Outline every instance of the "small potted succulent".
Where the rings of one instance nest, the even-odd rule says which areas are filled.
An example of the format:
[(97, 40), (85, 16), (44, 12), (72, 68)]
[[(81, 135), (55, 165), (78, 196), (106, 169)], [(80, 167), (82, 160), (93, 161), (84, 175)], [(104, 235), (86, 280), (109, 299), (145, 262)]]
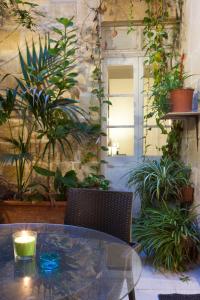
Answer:
[(194, 89), (190, 88), (184, 88), (184, 81), (190, 76), (184, 73), (184, 64), (183, 66), (184, 58), (184, 53), (181, 57), (180, 62), (174, 67), (172, 69), (169, 73), (166, 74), (166, 83), (168, 86), (169, 92), (169, 96), (170, 108), (171, 112), (185, 112), (192, 111), (192, 102)]

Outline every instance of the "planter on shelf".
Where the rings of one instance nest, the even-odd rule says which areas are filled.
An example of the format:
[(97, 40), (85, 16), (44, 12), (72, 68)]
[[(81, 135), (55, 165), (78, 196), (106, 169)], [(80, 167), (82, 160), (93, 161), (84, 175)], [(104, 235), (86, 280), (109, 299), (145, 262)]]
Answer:
[(182, 196), (181, 198), (181, 202), (184, 203), (192, 203), (194, 198), (194, 188), (191, 186), (186, 186), (182, 188), (181, 191)]
[(192, 111), (192, 103), (193, 93), (195, 91), (191, 88), (178, 88), (180, 89), (175, 89), (170, 92), (170, 100), (171, 112), (187, 112)]
[(12, 223), (45, 223), (64, 224), (64, 218), (67, 207), (67, 201), (58, 201), (53, 204), (48, 201), (30, 202), (21, 201), (15, 200), (10, 200), (6, 201), (0, 201), (0, 222), (5, 224)]

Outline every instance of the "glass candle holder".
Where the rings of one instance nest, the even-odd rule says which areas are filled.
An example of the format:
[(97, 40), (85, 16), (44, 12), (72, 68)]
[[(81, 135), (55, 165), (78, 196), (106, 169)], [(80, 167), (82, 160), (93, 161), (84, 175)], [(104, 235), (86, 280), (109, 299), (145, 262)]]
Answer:
[(60, 259), (59, 255), (56, 253), (42, 253), (44, 254), (40, 255), (40, 266), (42, 270), (49, 272), (58, 268), (59, 267)]
[(36, 254), (36, 248), (37, 236), (37, 232), (32, 231), (28, 231), (22, 230), (24, 231), (19, 231), (13, 234), (13, 240), (14, 254), (15, 260), (29, 260), (34, 258)]

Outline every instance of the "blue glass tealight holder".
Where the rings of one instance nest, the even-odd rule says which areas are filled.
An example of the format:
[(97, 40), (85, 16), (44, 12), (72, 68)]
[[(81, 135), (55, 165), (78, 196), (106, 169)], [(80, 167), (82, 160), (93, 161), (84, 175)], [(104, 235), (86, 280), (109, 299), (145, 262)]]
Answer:
[(43, 268), (43, 270), (48, 272), (48, 271), (50, 272), (58, 268), (59, 266), (60, 259), (58, 254), (56, 253), (45, 253), (40, 255), (40, 266), (42, 270)]

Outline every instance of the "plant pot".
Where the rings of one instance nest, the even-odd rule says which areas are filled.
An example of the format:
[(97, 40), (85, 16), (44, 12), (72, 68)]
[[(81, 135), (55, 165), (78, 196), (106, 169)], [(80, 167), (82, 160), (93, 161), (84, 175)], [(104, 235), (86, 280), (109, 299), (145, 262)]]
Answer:
[(187, 112), (192, 111), (192, 102), (193, 94), (194, 90), (190, 88), (187, 88), (183, 89), (176, 89), (171, 91), (170, 94), (170, 100), (171, 112)]
[(64, 217), (66, 212), (67, 206), (67, 201), (58, 201), (53, 205), (49, 201), (33, 202), (27, 202), (15, 200), (4, 201), (0, 202), (0, 222), (5, 224), (12, 223), (45, 223), (64, 224)]
[(191, 186), (185, 186), (187, 187), (183, 187), (181, 190), (181, 196), (182, 194), (181, 201), (183, 203), (192, 203), (194, 198), (194, 188)]

